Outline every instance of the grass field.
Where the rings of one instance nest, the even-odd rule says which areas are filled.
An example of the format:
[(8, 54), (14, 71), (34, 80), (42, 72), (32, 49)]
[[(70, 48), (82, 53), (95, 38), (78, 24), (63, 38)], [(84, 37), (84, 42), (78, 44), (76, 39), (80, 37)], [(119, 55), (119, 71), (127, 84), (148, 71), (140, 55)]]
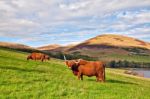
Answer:
[(111, 54), (105, 57), (104, 58), (108, 60), (108, 59), (113, 60), (113, 59), (118, 60), (124, 60), (138, 62), (142, 62), (149, 63), (150, 61), (150, 56), (134, 55), (127, 55), (115, 54)]
[(106, 83), (101, 83), (95, 82), (95, 77), (87, 78), (89, 77), (84, 77), (84, 81), (79, 81), (65, 65), (62, 61), (54, 59), (50, 61), (42, 63), (43, 62), (28, 61), (27, 62), (26, 57), (28, 53), (13, 51), (12, 50), (0, 49), (0, 99), (149, 99), (150, 97), (150, 80), (148, 79), (143, 79), (126, 75), (122, 73), (122, 70), (114, 69), (107, 69), (106, 72)]
[(123, 60), (138, 62), (150, 63), (150, 55), (131, 55), (120, 53), (116, 53), (116, 50), (115, 53), (105, 53), (107, 52), (103, 53), (101, 51), (97, 50), (98, 51), (94, 50), (95, 51), (87, 50), (83, 50), (82, 49), (81, 54), (89, 56), (94, 56), (98, 58), (99, 60), (103, 60), (108, 61), (114, 60), (118, 61), (119, 60)]

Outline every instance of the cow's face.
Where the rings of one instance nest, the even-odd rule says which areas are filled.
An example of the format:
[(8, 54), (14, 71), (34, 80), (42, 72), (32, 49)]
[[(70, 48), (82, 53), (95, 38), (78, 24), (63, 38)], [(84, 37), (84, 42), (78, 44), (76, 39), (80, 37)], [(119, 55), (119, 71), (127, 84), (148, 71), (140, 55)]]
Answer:
[(75, 65), (76, 65), (75, 60), (69, 60), (65, 61), (65, 62), (68, 68), (70, 68)]
[(31, 55), (30, 54), (27, 58), (27, 60), (32, 59)]
[(49, 60), (50, 60), (50, 58), (47, 54), (46, 59)]

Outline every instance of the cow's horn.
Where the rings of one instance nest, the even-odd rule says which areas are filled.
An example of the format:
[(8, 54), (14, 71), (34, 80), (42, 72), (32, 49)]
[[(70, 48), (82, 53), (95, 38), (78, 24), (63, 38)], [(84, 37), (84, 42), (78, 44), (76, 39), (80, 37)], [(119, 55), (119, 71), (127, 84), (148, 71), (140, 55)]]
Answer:
[(77, 64), (79, 63), (81, 59), (80, 58), (79, 60), (74, 62)]
[(78, 64), (81, 60), (80, 58), (78, 61)]
[(78, 62), (74, 60), (75, 63), (78, 64)]
[(64, 60), (67, 61), (66, 57), (65, 56), (64, 54)]

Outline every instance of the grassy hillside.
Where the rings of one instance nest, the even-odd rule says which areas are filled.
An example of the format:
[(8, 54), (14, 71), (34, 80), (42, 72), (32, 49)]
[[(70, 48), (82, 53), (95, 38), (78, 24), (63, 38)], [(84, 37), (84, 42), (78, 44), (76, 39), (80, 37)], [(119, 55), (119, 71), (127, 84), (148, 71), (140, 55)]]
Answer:
[(37, 47), (38, 50), (52, 50), (63, 46), (56, 44), (50, 44), (52, 45), (40, 46), (42, 47)]
[(90, 78), (86, 77), (85, 76), (83, 81), (79, 81), (64, 64), (62, 61), (58, 60), (50, 60), (52, 61), (41, 63), (43, 62), (28, 61), (27, 62), (26, 57), (28, 53), (20, 52), (9, 50), (0, 49), (0, 99), (11, 98), (16, 99), (71, 99), (149, 99), (150, 95), (150, 80), (148, 79), (143, 79), (131, 76), (128, 76), (122, 73), (122, 70), (112, 69), (107, 69), (106, 72), (106, 76), (107, 80), (106, 83), (101, 83), (95, 82), (95, 77)]
[(104, 60), (114, 60), (112, 59), (119, 60), (125, 60), (137, 62), (142, 62), (149, 63), (150, 62), (149, 59), (150, 61), (150, 56), (134, 55), (131, 56), (127, 55), (113, 54), (109, 54), (111, 55), (107, 55), (103, 57), (102, 56), (98, 58), (101, 60), (101, 59)]
[[(150, 58), (150, 55), (131, 55), (120, 53), (114, 53), (116, 52), (112, 53), (103, 53), (100, 51), (93, 51), (86, 49), (85, 50), (74, 52), (74, 54), (81, 55), (94, 56), (98, 58), (100, 60), (105, 60), (106, 61), (117, 60), (115, 61), (120, 60), (124, 60), (138, 62), (144, 62), (149, 63), (150, 61), (149, 62)], [(78, 52), (80, 53), (77, 53)], [(87, 53), (89, 54), (86, 54)]]

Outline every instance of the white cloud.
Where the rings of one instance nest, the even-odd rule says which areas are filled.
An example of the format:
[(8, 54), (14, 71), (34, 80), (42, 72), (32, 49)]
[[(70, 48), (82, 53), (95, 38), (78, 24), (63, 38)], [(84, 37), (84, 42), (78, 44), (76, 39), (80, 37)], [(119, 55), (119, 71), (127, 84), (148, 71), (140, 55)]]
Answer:
[(68, 4), (62, 4), (58, 5), (60, 6), (60, 8), (68, 10), (80, 10), (86, 8), (88, 8), (86, 7), (90, 5), (90, 2), (88, 1), (83, 1), (85, 2), (81, 1), (83, 2), (79, 2)]
[(150, 37), (150, 28), (143, 27), (143, 29), (141, 26), (140, 28), (136, 28), (129, 30), (125, 31), (111, 32), (105, 32), (102, 34), (119, 34), (132, 37), (137, 38), (142, 40), (147, 39)]
[(121, 13), (122, 14), (118, 14), (118, 18), (119, 18), (123, 21), (127, 22), (131, 24), (138, 24), (150, 22), (150, 11), (145, 10), (143, 11), (137, 12), (139, 11), (135, 12), (137, 11), (133, 12), (135, 13), (131, 12), (127, 11), (129, 12), (125, 12), (125, 15)]
[[(140, 26), (140, 24), (150, 23), (150, 0), (0, 0), (0, 37), (12, 37), (12, 38), (16, 37), (22, 39), (22, 43), (23, 42), (31, 41), (30, 37), (35, 36), (33, 42), (37, 42), (45, 39), (47, 35), (51, 40), (54, 34), (56, 38), (63, 37), (70, 42), (77, 42), (76, 38), (71, 40), (67, 37), (75, 36), (79, 39), (79, 38), (83, 39), (79, 41), (81, 41), (100, 34), (101, 33), (119, 33), (117, 34), (125, 33), (128, 35), (132, 34), (133, 35), (137, 34), (138, 35), (142, 35), (139, 33), (145, 33), (147, 36), (149, 31), (149, 26), (144, 27), (144, 25)], [(60, 30), (60, 26), (64, 26), (64, 29)], [(135, 25), (139, 25), (138, 27)], [(47, 41), (50, 39), (46, 39)]]

